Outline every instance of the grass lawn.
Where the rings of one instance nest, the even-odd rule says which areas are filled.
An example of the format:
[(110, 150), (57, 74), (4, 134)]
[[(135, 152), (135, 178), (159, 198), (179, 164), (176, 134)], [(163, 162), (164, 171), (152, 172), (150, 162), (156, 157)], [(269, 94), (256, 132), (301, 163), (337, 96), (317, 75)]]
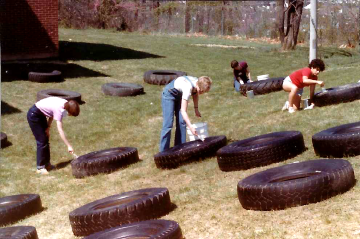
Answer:
[[(69, 51), (62, 53), (62, 57), (74, 66), (64, 73), (70, 76), (60, 83), (36, 83), (20, 79), (2, 80), (1, 87), (2, 107), (12, 108), (6, 111), (2, 108), (1, 131), (6, 133), (12, 145), (1, 150), (0, 173), (0, 197), (25, 193), (35, 193), (40, 195), (45, 210), (13, 225), (34, 225), (40, 238), (70, 239), (75, 237), (72, 232), (68, 216), (71, 211), (85, 204), (107, 196), (148, 187), (168, 187), (172, 202), (178, 207), (163, 218), (178, 221), (186, 239), (293, 238), (360, 238), (360, 183), (356, 184), (350, 191), (319, 203), (277, 211), (262, 212), (243, 209), (237, 197), (236, 188), (238, 181), (252, 174), (270, 168), (294, 162), (316, 159), (311, 140), (312, 135), (325, 129), (339, 125), (359, 121), (360, 101), (324, 107), (290, 114), (280, 111), (289, 94), (283, 92), (277, 92), (248, 99), (235, 92), (232, 85), (231, 59), (247, 60), (253, 80), (258, 75), (268, 74), (272, 77), (286, 76), (293, 71), (306, 66), (308, 62), (308, 48), (300, 46), (293, 52), (279, 52), (279, 45), (224, 38), (129, 34), (102, 30), (79, 30), (59, 29), (61, 46)], [(277, 131), (294, 130), (302, 132), (307, 150), (299, 156), (283, 162), (243, 171), (227, 172), (220, 171), (215, 157), (196, 163), (188, 164), (173, 170), (156, 169), (153, 157), (158, 151), (159, 136), (162, 122), (161, 99), (162, 86), (150, 85), (143, 81), (143, 72), (157, 69), (180, 70), (194, 76), (209, 75), (213, 80), (213, 87), (210, 92), (200, 97), (199, 108), (203, 118), (196, 118), (190, 101), (188, 113), (192, 122), (207, 122), (210, 136), (225, 135), (230, 142)], [(72, 157), (61, 140), (54, 125), (51, 130), (51, 162), (60, 168), (46, 176), (36, 175), (36, 144), (26, 119), (27, 110), (35, 103), (37, 91), (50, 88), (78, 91), (86, 103), (82, 105), (79, 117), (69, 117), (64, 120), (64, 130), (77, 155), (114, 147), (137, 147), (141, 161), (128, 167), (109, 174), (77, 179), (72, 176), (70, 161)], [(326, 88), (358, 82), (360, 78), (360, 54), (354, 50), (341, 50), (333, 48), (323, 48), (318, 51), (326, 63), (326, 70), (320, 74), (319, 79), (324, 80)], [(101, 91), (101, 85), (112, 82), (124, 82), (142, 84), (146, 94), (134, 97), (117, 97), (105, 96)], [(356, 178), (360, 179), (360, 156), (347, 158), (354, 168)], [(240, 48), (207, 47), (203, 44), (238, 46)], [(307, 87), (304, 92), (304, 98), (310, 94)]]

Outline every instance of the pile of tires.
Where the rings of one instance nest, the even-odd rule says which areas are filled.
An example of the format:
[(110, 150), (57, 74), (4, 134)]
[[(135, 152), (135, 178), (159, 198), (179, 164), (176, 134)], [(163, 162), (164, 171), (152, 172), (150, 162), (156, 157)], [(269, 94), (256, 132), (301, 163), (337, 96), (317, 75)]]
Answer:
[(226, 145), (227, 140), (225, 136), (214, 136), (210, 137), (206, 137), (204, 141), (198, 140), (187, 142), (183, 144), (170, 148), (162, 152), (160, 152), (154, 156), (154, 160), (157, 168), (168, 169), (173, 169), (185, 164), (195, 161), (198, 161), (205, 158), (210, 157), (216, 154), (217, 150)]
[(334, 196), (345, 192), (352, 188), (355, 184), (355, 178), (353, 169), (351, 165), (348, 161), (341, 159), (321, 159), (317, 160), (312, 160), (299, 163), (294, 163), (270, 169), (251, 175), (240, 181), (237, 186), (237, 191), (239, 200), (243, 208), (251, 210), (269, 211), (270, 210), (279, 210), (288, 208), (322, 201)]
[(170, 199), (170, 195), (167, 188), (147, 188), (110, 196), (90, 203), (76, 209), (69, 214), (69, 218), (72, 229), (75, 236), (85, 236), (111, 228), (136, 222), (154, 219), (158, 218), (167, 214), (171, 211), (173, 207)]
[(315, 105), (320, 107), (330, 105), (342, 103), (349, 102), (360, 99), (360, 83), (357, 83), (353, 84), (349, 84), (337, 87), (331, 88), (327, 88), (325, 92), (318, 92), (314, 94), (313, 101)]
[(238, 141), (221, 148), (217, 152), (217, 157), (219, 168), (223, 171), (230, 171), (243, 170), (266, 165), (286, 160), (301, 154), (305, 150), (305, 146), (303, 136), (300, 131), (282, 131), (253, 137)]
[(106, 95), (123, 97), (126, 96), (134, 96), (139, 95), (144, 93), (144, 89), (141, 85), (128, 83), (107, 83), (103, 85), (102, 86), (102, 92)]
[(341, 125), (324, 130), (312, 136), (312, 141), (315, 153), (322, 157), (343, 157), (360, 155), (360, 121), (358, 122)]
[(147, 83), (157, 85), (165, 85), (169, 83), (173, 80), (181, 76), (187, 75), (187, 73), (186, 72), (170, 70), (151, 70), (144, 73), (144, 81)]
[(265, 80), (250, 82), (247, 83), (240, 86), (240, 91), (242, 95), (246, 96), (246, 91), (253, 90), (254, 94), (254, 95), (258, 95), (267, 94), (273, 92), (281, 91), (284, 88), (282, 88), (284, 77), (280, 77), (276, 78), (272, 78)]
[(81, 178), (94, 175), (101, 173), (110, 173), (121, 168), (139, 161), (138, 150), (132, 147), (119, 147), (92, 152), (81, 156), (75, 159), (71, 162), (72, 174), (77, 178)]

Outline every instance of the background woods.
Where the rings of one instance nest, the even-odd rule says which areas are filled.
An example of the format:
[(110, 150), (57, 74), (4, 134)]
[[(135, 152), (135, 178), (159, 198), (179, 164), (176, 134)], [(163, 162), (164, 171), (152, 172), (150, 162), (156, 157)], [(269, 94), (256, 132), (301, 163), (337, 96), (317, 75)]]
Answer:
[[(168, 33), (196, 33), (210, 35), (220, 35), (237, 36), (249, 38), (263, 38), (280, 39), (284, 49), (293, 49), (297, 43), (307, 42), (309, 37), (309, 25), (310, 11), (306, 6), (310, 4), (310, 0), (295, 0), (267, 1), (185, 1), (154, 1), (144, 0), (140, 1), (110, 0), (59, 0), (59, 10), (60, 26), (79, 29), (92, 28), (111, 28), (120, 31), (130, 31)], [(359, 13), (358, 0), (338, 1), (318, 1), (318, 38), (320, 44), (330, 44), (355, 46), (359, 38)]]

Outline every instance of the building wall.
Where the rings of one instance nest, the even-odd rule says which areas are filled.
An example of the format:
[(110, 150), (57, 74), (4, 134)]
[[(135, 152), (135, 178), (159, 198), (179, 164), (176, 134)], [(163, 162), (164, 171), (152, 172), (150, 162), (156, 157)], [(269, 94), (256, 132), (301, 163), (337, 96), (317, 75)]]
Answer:
[(59, 48), (58, 37), (58, 0), (0, 0), (0, 19), (1, 25), (0, 29), (1, 51), (1, 61), (12, 60), (42, 58), (57, 57)]

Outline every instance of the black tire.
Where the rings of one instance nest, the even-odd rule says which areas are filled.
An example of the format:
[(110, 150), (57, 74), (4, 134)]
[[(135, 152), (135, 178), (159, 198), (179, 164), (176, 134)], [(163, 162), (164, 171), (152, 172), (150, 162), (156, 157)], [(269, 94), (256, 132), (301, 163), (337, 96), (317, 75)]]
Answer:
[(71, 162), (73, 176), (77, 178), (82, 178), (88, 176), (95, 175), (101, 173), (110, 173), (120, 168), (139, 161), (138, 151), (136, 148), (128, 147), (118, 147), (89, 153), (81, 156)]
[(145, 93), (144, 92), (144, 88), (141, 85), (128, 83), (107, 83), (103, 85), (102, 86), (102, 91), (105, 95), (116, 96), (134, 96)]
[(240, 86), (240, 91), (242, 95), (246, 96), (246, 91), (253, 90), (255, 96), (256, 95), (267, 94), (273, 92), (275, 92), (283, 90), (282, 86), (283, 84), (284, 77), (280, 77), (276, 78), (272, 78), (265, 80), (250, 82), (247, 83)]
[(60, 71), (55, 70), (49, 73), (31, 72), (28, 73), (28, 78), (30, 81), (42, 83), (45, 82), (59, 82), (63, 80), (62, 75)]
[(14, 226), (16, 227), (12, 227), (0, 228), (0, 239), (38, 239), (36, 228), (32, 226)]
[(316, 106), (320, 107), (329, 105), (342, 103), (349, 102), (360, 99), (360, 83), (356, 83), (354, 84), (349, 84), (337, 87), (331, 88), (326, 89), (326, 92), (317, 92), (314, 96), (313, 101), (315, 105)]
[(169, 213), (172, 208), (169, 192), (167, 188), (147, 188), (123, 193), (111, 196), (92, 202), (72, 211), (69, 215), (69, 217), (73, 232), (75, 236), (85, 236), (110, 228), (125, 224), (158, 218)]
[(8, 145), (7, 136), (5, 133), (1, 132), (0, 134), (1, 140), (1, 148), (3, 148), (7, 146)]
[(238, 141), (237, 141), (222, 148), (217, 152), (217, 157), (219, 168), (223, 171), (232, 171), (249, 169), (251, 168), (268, 165), (273, 163), (283, 161), (296, 156), (305, 150), (305, 146), (303, 136), (300, 131), (282, 131), (253, 137)]
[(212, 137), (205, 138), (204, 143), (200, 140), (191, 141), (168, 149), (162, 152), (160, 152), (154, 156), (154, 160), (157, 168), (170, 169), (176, 168), (184, 164), (189, 163), (194, 161), (198, 161), (207, 157), (215, 156), (217, 150), (226, 145), (227, 140), (225, 136), (214, 136)]
[(0, 226), (9, 224), (14, 223), (29, 216), (37, 213), (42, 211), (42, 205), (41, 200), (39, 195), (35, 194), (20, 194), (18, 195), (14, 195), (0, 198)]
[(91, 235), (82, 239), (115, 239), (136, 238), (159, 239), (183, 239), (182, 231), (178, 223), (174, 221), (168, 220), (150, 220), (134, 223), (128, 224), (124, 226), (116, 227), (105, 230)]
[(173, 80), (181, 76), (187, 75), (187, 72), (168, 70), (151, 70), (144, 73), (144, 80), (146, 83), (158, 85), (165, 85), (169, 83)]
[(351, 165), (348, 161), (340, 159), (321, 159), (319, 160), (312, 160), (299, 163), (295, 163), (269, 169), (252, 175), (240, 181), (237, 186), (238, 197), (241, 204), (245, 209), (266, 211), (271, 210), (278, 210), (322, 201), (339, 194), (346, 192), (355, 185), (355, 178), (353, 169)]
[(360, 121), (354, 123), (346, 124), (324, 130), (312, 136), (312, 141), (315, 153), (322, 157), (337, 157), (341, 158), (343, 157), (360, 155)]
[(45, 89), (47, 90), (42, 90), (37, 93), (37, 101), (38, 101), (45, 98), (55, 96), (53, 97), (57, 97), (65, 99), (69, 101), (70, 100), (74, 100), (81, 104), (83, 103), (81, 99), (81, 94), (77, 92), (64, 90), (58, 89)]

